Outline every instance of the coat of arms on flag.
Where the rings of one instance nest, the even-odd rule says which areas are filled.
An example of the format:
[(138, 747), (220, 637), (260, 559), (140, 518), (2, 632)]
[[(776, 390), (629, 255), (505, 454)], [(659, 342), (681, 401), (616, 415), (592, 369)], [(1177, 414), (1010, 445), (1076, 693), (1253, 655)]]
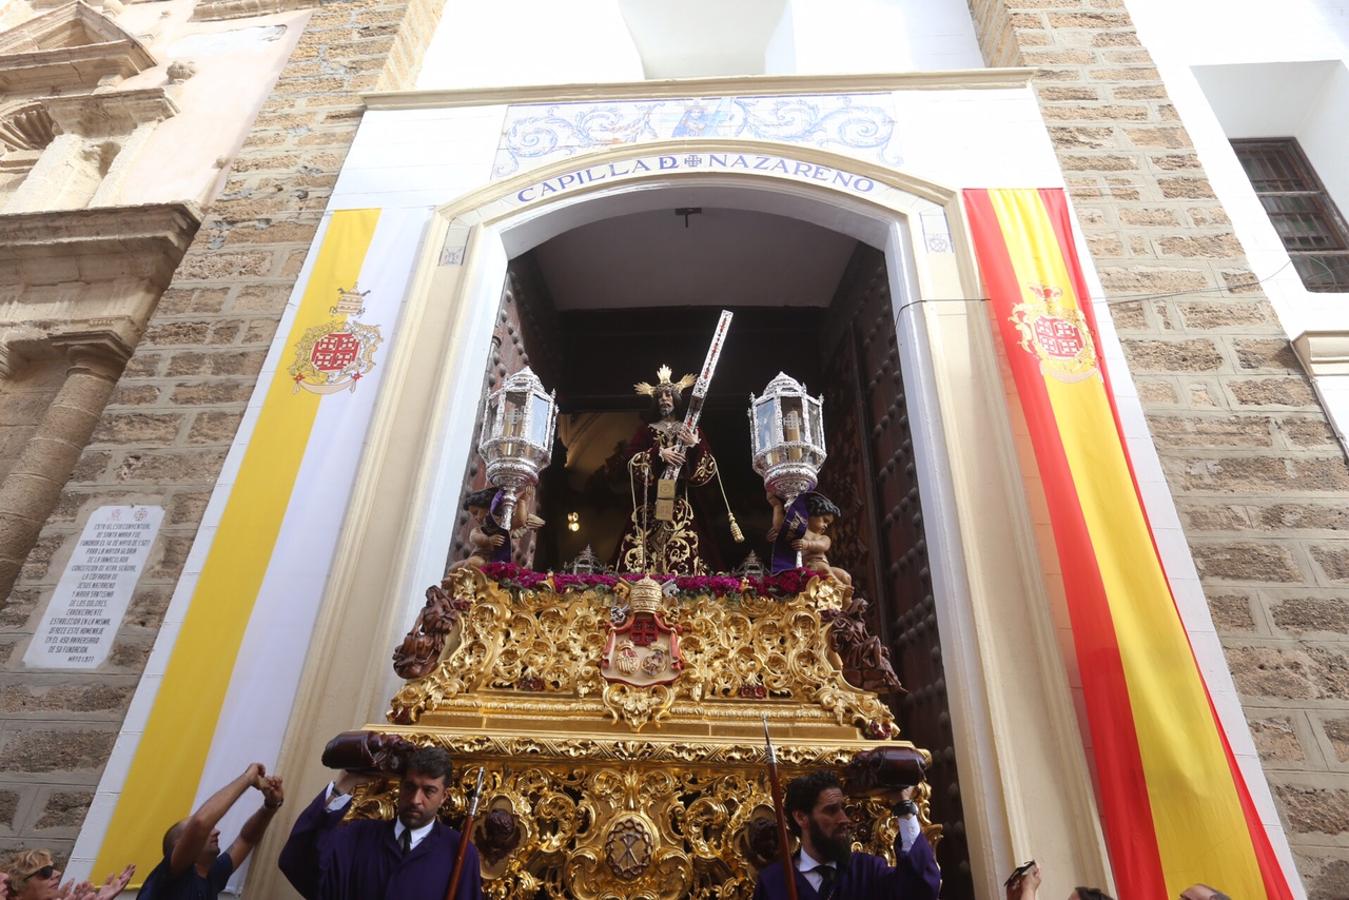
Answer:
[(369, 291), (359, 292), (354, 285), (350, 290), (339, 290), (339, 300), (328, 312), (335, 317), (328, 322), (308, 329), (295, 345), (296, 357), (288, 370), (298, 390), (302, 389), (319, 394), (331, 394), (346, 389), (354, 391), (358, 382), (374, 368), (374, 352), (382, 341), (379, 326), (361, 324), (354, 318), (365, 313), (364, 300)]
[(1022, 335), (1018, 345), (1039, 358), (1041, 373), (1067, 383), (1079, 382), (1093, 376), (1100, 377), (1096, 352), (1085, 317), (1076, 305), (1064, 302), (1062, 289), (1043, 285), (1027, 285), (1026, 290), (1032, 299), (1014, 306), (1010, 320)]

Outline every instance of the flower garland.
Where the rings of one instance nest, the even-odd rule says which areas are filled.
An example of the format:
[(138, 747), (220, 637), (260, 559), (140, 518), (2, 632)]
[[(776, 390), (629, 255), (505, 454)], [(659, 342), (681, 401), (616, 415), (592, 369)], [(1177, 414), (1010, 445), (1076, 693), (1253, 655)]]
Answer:
[[(667, 574), (650, 574), (652, 579), (664, 585), (673, 581), (676, 593), (686, 598), (705, 595), (724, 597), (750, 592), (784, 598), (794, 596), (804, 590), (813, 572), (802, 567), (771, 575), (748, 577), (722, 575), (682, 576)], [(482, 573), (505, 588), (513, 590), (529, 590), (548, 589), (561, 593), (594, 590), (613, 592), (620, 581), (634, 582), (646, 576), (641, 573), (606, 573), (582, 574), (539, 572), (511, 563), (497, 562), (481, 566)]]

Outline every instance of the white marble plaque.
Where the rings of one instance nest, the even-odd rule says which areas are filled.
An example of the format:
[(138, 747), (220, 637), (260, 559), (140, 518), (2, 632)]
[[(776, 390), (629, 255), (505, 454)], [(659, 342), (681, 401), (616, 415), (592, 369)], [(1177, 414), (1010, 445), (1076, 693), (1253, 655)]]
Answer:
[(105, 661), (163, 518), (162, 506), (103, 506), (92, 512), (23, 659), (31, 667), (80, 669), (95, 668)]

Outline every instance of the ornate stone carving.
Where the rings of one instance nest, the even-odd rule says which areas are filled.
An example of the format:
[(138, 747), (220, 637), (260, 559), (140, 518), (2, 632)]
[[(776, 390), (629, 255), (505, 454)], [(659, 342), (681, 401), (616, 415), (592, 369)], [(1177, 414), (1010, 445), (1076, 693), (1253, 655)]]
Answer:
[(0, 118), (0, 141), (7, 153), (30, 151), (39, 151), (47, 146), (55, 136), (55, 126), (50, 116), (40, 101), (33, 101), (3, 114)]
[(138, 40), (110, 19), (83, 2), (67, 3), (0, 34), (0, 92), (12, 93), (27, 89), (40, 89), (44, 94), (56, 89), (68, 92), (81, 89), (92, 90), (108, 77), (129, 77), (156, 66), (157, 62)]

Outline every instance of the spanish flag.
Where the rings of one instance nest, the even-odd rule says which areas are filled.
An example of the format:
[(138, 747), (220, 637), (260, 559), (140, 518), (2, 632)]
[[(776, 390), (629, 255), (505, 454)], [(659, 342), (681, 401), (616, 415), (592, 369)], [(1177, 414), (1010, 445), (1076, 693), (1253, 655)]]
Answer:
[(1061, 189), (965, 190), (964, 195), (978, 262), (1028, 425), (1047, 499), (1063, 576), (1094, 754), (1103, 827), (1120, 896), (1126, 900), (1171, 900), (1192, 883), (1210, 883), (1243, 900), (1292, 897), (1215, 711), (1186, 634), (1151, 533), (1123, 439), (1072, 234), (1066, 199)]

